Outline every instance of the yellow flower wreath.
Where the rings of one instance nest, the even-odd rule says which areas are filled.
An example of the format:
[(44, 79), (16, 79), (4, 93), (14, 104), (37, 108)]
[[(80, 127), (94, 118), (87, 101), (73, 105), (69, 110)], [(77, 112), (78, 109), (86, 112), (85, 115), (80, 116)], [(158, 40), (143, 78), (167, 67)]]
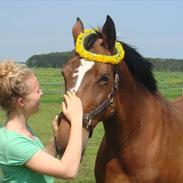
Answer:
[(84, 47), (84, 41), (87, 36), (94, 33), (95, 35), (95, 31), (93, 30), (85, 30), (84, 33), (80, 33), (77, 39), (76, 44), (76, 52), (82, 57), (89, 61), (93, 61), (105, 63), (117, 64), (121, 62), (124, 57), (125, 52), (121, 44), (118, 42), (115, 43), (115, 48), (117, 53), (116, 54), (111, 56), (99, 54), (97, 54), (87, 51)]

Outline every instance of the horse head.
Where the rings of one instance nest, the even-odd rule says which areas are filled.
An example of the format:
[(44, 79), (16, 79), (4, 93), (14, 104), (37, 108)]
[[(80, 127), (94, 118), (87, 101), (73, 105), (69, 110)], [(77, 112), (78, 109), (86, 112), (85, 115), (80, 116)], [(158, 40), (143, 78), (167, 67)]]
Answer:
[[(78, 18), (72, 29), (75, 47), (75, 51), (71, 59), (63, 66), (63, 75), (65, 83), (65, 91), (74, 91), (80, 98), (82, 102), (84, 111), (83, 124), (83, 150), (85, 149), (88, 139), (91, 135), (93, 130), (98, 123), (103, 120), (105, 128), (106, 121), (109, 121), (114, 114), (123, 114), (129, 117), (130, 116), (129, 112), (139, 108), (134, 104), (137, 103), (137, 99), (141, 101), (142, 89), (144, 94), (148, 92), (155, 94), (157, 90), (156, 81), (153, 76), (152, 71), (152, 64), (144, 58), (133, 48), (123, 42), (118, 42), (116, 39), (116, 31), (114, 22), (108, 15), (102, 29), (85, 30), (82, 21)], [(63, 150), (66, 146), (69, 136), (70, 128), (70, 124), (64, 116), (59, 118), (60, 125), (57, 135), (57, 142), (59, 149)]]
[[(121, 54), (116, 53), (116, 35), (115, 26), (113, 21), (108, 15), (106, 21), (101, 30), (92, 29), (93, 32), (87, 35), (84, 40), (78, 36), (84, 34), (84, 27), (82, 21), (78, 18), (72, 30), (74, 41), (74, 43), (77, 48), (74, 53), (71, 59), (64, 65), (62, 74), (64, 78), (65, 84), (65, 91), (71, 91), (76, 92), (77, 96), (79, 96), (82, 102), (84, 115), (83, 120), (83, 151), (87, 143), (88, 139), (91, 135), (93, 130), (99, 121), (102, 121), (108, 118), (114, 114), (115, 108), (114, 104), (113, 97), (118, 86), (118, 82), (119, 78), (116, 67), (115, 68), (116, 63), (112, 64), (110, 62), (111, 58), (115, 62), (120, 60), (115, 57), (123, 57), (123, 49)], [(70, 130), (70, 125), (66, 118), (62, 114), (59, 119), (59, 129), (57, 133), (57, 144), (58, 148), (62, 151), (64, 150), (67, 144), (69, 136)], [(93, 56), (94, 54), (94, 59), (83, 56), (79, 53), (78, 54), (78, 39), (80, 39), (79, 41), (84, 41), (79, 46), (83, 46), (85, 51)], [(103, 62), (103, 58), (99, 61), (95, 61), (95, 55), (100, 57), (104, 57), (104, 61), (108, 59), (110, 61)]]

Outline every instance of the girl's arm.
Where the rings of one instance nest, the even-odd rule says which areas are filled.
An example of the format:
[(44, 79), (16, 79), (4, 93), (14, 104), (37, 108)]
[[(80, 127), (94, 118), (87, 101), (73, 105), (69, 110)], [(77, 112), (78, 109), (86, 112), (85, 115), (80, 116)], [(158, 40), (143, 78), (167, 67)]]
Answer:
[(55, 139), (53, 135), (52, 139), (51, 137), (45, 149), (45, 153), (46, 152), (52, 156), (54, 157), (58, 156), (57, 155), (55, 143)]
[(68, 94), (64, 95), (65, 103), (62, 103), (62, 109), (64, 114), (68, 119), (71, 123), (71, 128), (69, 140), (67, 147), (61, 159), (62, 160), (59, 160), (50, 155), (44, 151), (38, 151), (31, 159), (27, 161), (25, 165), (29, 168), (37, 172), (44, 174), (50, 175), (55, 177), (68, 179), (71, 178), (75, 178), (77, 174), (78, 171), (81, 158), (82, 144), (82, 123), (83, 111), (81, 102), (79, 98), (73, 93), (66, 93)]

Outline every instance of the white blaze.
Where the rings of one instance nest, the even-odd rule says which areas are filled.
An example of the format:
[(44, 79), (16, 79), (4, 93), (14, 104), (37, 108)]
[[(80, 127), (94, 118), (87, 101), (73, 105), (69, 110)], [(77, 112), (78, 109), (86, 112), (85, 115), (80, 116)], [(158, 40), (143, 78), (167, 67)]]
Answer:
[(94, 64), (95, 63), (91, 61), (87, 61), (83, 59), (81, 59), (81, 63), (79, 67), (74, 71), (73, 77), (77, 77), (77, 80), (74, 87), (69, 90), (75, 92), (79, 89), (79, 88), (83, 78), (86, 72), (92, 68)]

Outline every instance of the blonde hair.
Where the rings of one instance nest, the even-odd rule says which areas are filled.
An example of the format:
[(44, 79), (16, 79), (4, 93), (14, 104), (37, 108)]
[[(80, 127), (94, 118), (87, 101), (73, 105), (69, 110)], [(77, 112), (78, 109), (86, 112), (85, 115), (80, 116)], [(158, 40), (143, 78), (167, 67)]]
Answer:
[(19, 97), (23, 97), (29, 93), (30, 89), (27, 83), (26, 84), (26, 79), (33, 75), (33, 71), (26, 67), (26, 65), (22, 64), (18, 64), (13, 61), (9, 60), (2, 60), (4, 61), (0, 62), (0, 105), (8, 114), (14, 107), (16, 102)]

